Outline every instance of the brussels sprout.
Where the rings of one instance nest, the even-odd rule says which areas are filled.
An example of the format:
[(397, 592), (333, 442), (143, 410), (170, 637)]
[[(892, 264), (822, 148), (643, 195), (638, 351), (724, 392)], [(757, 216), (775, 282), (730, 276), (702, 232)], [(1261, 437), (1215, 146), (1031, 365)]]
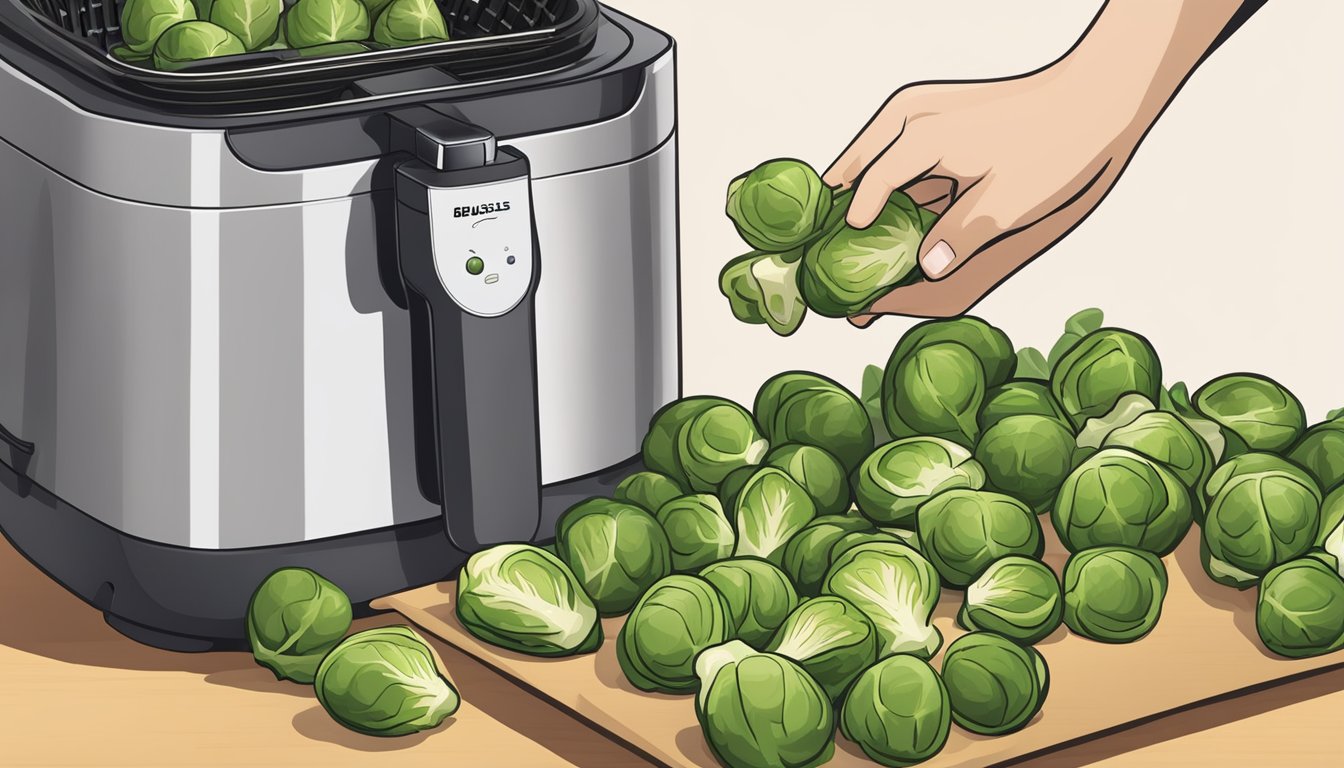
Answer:
[(918, 511), (918, 533), (921, 553), (932, 562), (945, 583), (958, 588), (970, 585), (995, 559), (1012, 554), (1039, 557), (1043, 547), (1040, 527), (1033, 510), (1014, 498), (994, 492), (958, 489), (942, 493), (921, 506)]
[(367, 630), (350, 636), (333, 649), (323, 660), (316, 674), (315, 690), (318, 700), (331, 717), (349, 729), (373, 736), (398, 736), (433, 729), (457, 711), (461, 701), (458, 692), (441, 671), (436, 654), (419, 635), (405, 625)]
[(780, 655), (757, 652), (739, 641), (704, 650), (694, 664), (701, 685), (695, 708), (706, 741), (720, 764), (737, 768), (813, 768), (829, 761), (834, 753), (835, 714), (827, 694), (800, 665)]
[(736, 526), (736, 514), (737, 500), (742, 489), (761, 467), (755, 466), (745, 466), (734, 470), (721, 482), (716, 495), (719, 499), (725, 515), (731, 525)]
[(945, 491), (960, 488), (978, 490), (985, 485), (985, 471), (965, 447), (950, 441), (932, 437), (912, 437), (895, 441), (880, 447), (865, 460), (856, 472), (853, 487), (859, 512), (879, 525), (914, 528), (917, 507), (930, 498)]
[(1334, 419), (1316, 425), (1309, 429), (1287, 454), (1288, 458), (1300, 465), (1310, 473), (1323, 491), (1344, 484), (1344, 419)]
[(312, 571), (300, 568), (285, 568), (273, 572), (259, 586), (250, 601), (247, 614), (247, 635), (256, 661), (271, 670), (278, 679), (288, 679), (303, 683), (312, 683), (322, 658), (344, 637), (352, 622), (352, 609), (348, 596), (334, 584)]
[(657, 472), (641, 471), (632, 474), (619, 483), (612, 494), (615, 500), (637, 505), (651, 513), (656, 513), (666, 503), (687, 493), (676, 480)]
[(640, 690), (678, 693), (693, 690), (697, 684), (694, 665), (696, 655), (706, 648), (724, 643), (732, 637), (731, 615), (725, 598), (705, 579), (686, 574), (675, 574), (660, 580), (640, 599), (620, 631), (617, 641), (618, 661), (628, 680)]
[(905, 194), (895, 191), (872, 225), (864, 229), (852, 229), (844, 220), (843, 212), (833, 218), (824, 234), (809, 246), (804, 254), (798, 280), (802, 294), (811, 309), (826, 317), (845, 317), (864, 310), (885, 293), (919, 275), (918, 252), (927, 226), (918, 206)]
[(761, 557), (777, 564), (782, 561), (784, 547), (793, 536), (816, 517), (816, 508), (807, 491), (782, 470), (764, 466), (751, 476), (737, 496), (733, 518), (736, 534), (735, 555)]
[(671, 549), (671, 569), (680, 572), (694, 571), (729, 556), (734, 548), (735, 535), (724, 514), (718, 498), (709, 494), (693, 494), (672, 500), (658, 510), (657, 519), (667, 536)]
[(1306, 557), (1279, 565), (1266, 575), (1260, 585), (1256, 613), (1256, 630), (1267, 649), (1281, 656), (1296, 658), (1319, 656), (1344, 648), (1344, 581), (1336, 570), (1315, 557)]
[(1122, 547), (1100, 547), (1079, 552), (1071, 556), (1066, 564), (1063, 581), (1064, 601), (1064, 623), (1076, 634), (1094, 640), (1107, 643), (1127, 643), (1137, 641), (1149, 633), (1157, 624), (1167, 589), (1167, 572), (1160, 559), (1150, 552)]
[(743, 641), (756, 648), (762, 647), (773, 635), (799, 603), (798, 595), (784, 572), (770, 562), (755, 558), (733, 558), (708, 565), (700, 571), (700, 577), (710, 583), (723, 596), (729, 612), (729, 636)]
[(363, 41), (371, 36), (371, 24), (368, 10), (357, 0), (297, 0), (285, 14), (285, 33), (287, 41), (294, 47), (299, 48), (343, 41)]
[(780, 159), (766, 162), (731, 182), (728, 191), (726, 211), (742, 238), (755, 249), (771, 253), (788, 251), (801, 245), (815, 233), (831, 210), (833, 191), (823, 183), (815, 170), (805, 163), (791, 159)]
[(872, 621), (850, 602), (840, 597), (826, 596), (809, 599), (792, 612), (766, 647), (766, 651), (784, 656), (798, 662), (823, 688), (833, 701), (838, 700), (856, 677), (878, 659), (878, 637)]
[(120, 20), (123, 43), (127, 50), (143, 59), (151, 54), (160, 36), (170, 27), (181, 22), (199, 19), (194, 5), (188, 0), (127, 0), (122, 7)]
[(1321, 494), (1313, 479), (1298, 466), (1273, 454), (1245, 453), (1225, 462), (1211, 476), (1206, 489), (1209, 500), (1203, 527), (1203, 552), (1206, 571), (1216, 582), (1244, 589), (1249, 587), (1275, 566), (1303, 555), (1317, 540), (1320, 522)]
[(1194, 432), (1202, 439), (1209, 448), (1215, 465), (1222, 459), (1226, 452), (1226, 440), (1221, 426), (1216, 422), (1206, 418), (1197, 411), (1191, 401), (1186, 384), (1178, 381), (1168, 389), (1160, 393), (1158, 402), (1162, 410), (1174, 413)]
[(867, 757), (881, 765), (902, 768), (926, 761), (942, 750), (949, 736), (951, 720), (951, 708), (947, 689), (933, 668), (925, 661), (910, 655), (895, 655), (881, 660), (860, 675), (846, 697), (840, 717), (840, 728), (844, 736), (859, 745)]
[(965, 316), (952, 319), (926, 321), (910, 329), (895, 347), (884, 369), (883, 394), (884, 413), (890, 414), (893, 404), (890, 400), (897, 390), (896, 376), (901, 364), (916, 351), (925, 347), (948, 342), (959, 344), (974, 354), (985, 374), (985, 388), (993, 388), (1002, 385), (1011, 377), (1016, 365), (1016, 358), (1011, 341), (1003, 331), (976, 317)]
[(457, 615), (466, 629), (482, 640), (509, 650), (540, 656), (564, 656), (595, 651), (604, 639), (596, 607), (568, 567), (556, 556), (538, 547), (520, 544), (505, 544), (477, 553), (468, 560), (459, 577), (456, 607)]
[(1327, 546), (1327, 540), (1333, 535), (1344, 538), (1344, 485), (1341, 485), (1325, 496), (1320, 507), (1318, 533), (1316, 541), (1317, 546), (1326, 548), (1337, 557), (1344, 561), (1344, 551), (1338, 551), (1330, 550)]
[(940, 595), (939, 577), (936, 569), (926, 558), (913, 549), (895, 542), (872, 542), (853, 547), (837, 557), (823, 584), (822, 593), (845, 598), (867, 615), (877, 629), (880, 641), (879, 654), (907, 653), (926, 659), (931, 658), (942, 645), (942, 635), (932, 624), (932, 614)]
[(711, 493), (734, 468), (758, 464), (768, 451), (768, 444), (760, 435), (746, 410), (731, 401), (715, 397), (693, 397), (671, 403), (656, 413), (643, 444), (643, 460), (648, 469), (668, 476), (690, 491)]
[(1068, 423), (1068, 417), (1049, 392), (1048, 385), (1043, 381), (1012, 380), (988, 391), (977, 419), (980, 430), (984, 432), (1006, 417), (1021, 415), (1032, 415), (1052, 417), (1062, 422)]
[(1107, 448), (1124, 448), (1158, 462), (1170, 470), (1189, 488), (1195, 491), (1197, 500), (1214, 467), (1214, 459), (1210, 446), (1176, 414), (1157, 410), (1153, 404), (1141, 395), (1126, 395), (1119, 400), (1113, 410), (1103, 417), (1089, 420), (1078, 435), (1077, 444), (1082, 449)]
[(783, 554), (782, 565), (801, 596), (814, 597), (820, 593), (821, 584), (831, 564), (831, 548), (846, 535), (851, 533), (875, 531), (872, 524), (864, 518), (850, 515), (828, 515), (816, 518), (791, 538), (787, 544)]
[(1072, 552), (1100, 546), (1124, 546), (1142, 549), (1163, 556), (1174, 550), (1193, 524), (1193, 504), (1190, 490), (1166, 467), (1146, 457), (1123, 448), (1107, 448), (1095, 454), (1077, 467), (1063, 483), (1051, 513), (1053, 524), (1062, 542)]
[(984, 402), (986, 384), (985, 373), (978, 359), (969, 348), (954, 342), (943, 342), (919, 348), (899, 364), (893, 381), (895, 389), (889, 398), (890, 407), (885, 410), (887, 429), (897, 438), (926, 435), (947, 439), (967, 447), (973, 446), (979, 435), (977, 416)]
[(988, 486), (1004, 492), (1024, 501), (1039, 513), (1047, 510), (1054, 501), (1060, 487), (1073, 469), (1076, 446), (1072, 432), (1058, 419), (1047, 416), (1024, 414), (1003, 417), (982, 433), (974, 451), (975, 458), (983, 466)]
[(851, 505), (851, 495), (846, 470), (835, 457), (823, 449), (811, 445), (787, 444), (773, 449), (765, 458), (763, 464), (782, 470), (797, 482), (812, 499), (819, 515), (842, 515)]
[(184, 21), (170, 27), (160, 35), (153, 49), (153, 62), (156, 69), (167, 71), (178, 70), (196, 61), (211, 58), (245, 53), (246, 49), (241, 41), (226, 29), (206, 21)]
[(1064, 332), (1051, 349), (1046, 363), (1052, 367), (1075, 345), (1086, 336), (1101, 329), (1104, 323), (1104, 312), (1097, 308), (1090, 308), (1079, 311), (1066, 320)]
[(213, 0), (209, 16), (209, 21), (231, 32), (242, 42), (247, 50), (255, 51), (275, 41), (284, 5), (283, 0)]
[(1047, 665), (1041, 654), (1031, 647), (1018, 645), (1006, 638), (989, 632), (972, 632), (952, 642), (943, 658), (942, 678), (946, 687), (954, 721), (966, 730), (983, 735), (1002, 735), (1021, 729), (1039, 712), (1047, 696), (1049, 681)]
[(671, 572), (672, 557), (668, 538), (657, 521), (640, 506), (595, 497), (576, 504), (562, 515), (556, 525), (556, 551), (593, 601), (602, 616), (625, 614), (651, 585)]
[(376, 42), (389, 47), (400, 47), (449, 40), (449, 35), (445, 20), (434, 0), (392, 0), (377, 17), (372, 29), (372, 38)]
[(1049, 635), (1061, 624), (1063, 613), (1063, 599), (1059, 581), (1049, 567), (1037, 560), (1015, 555), (995, 560), (966, 591), (964, 602), (958, 617), (959, 623), (968, 630), (987, 630), (1024, 644), (1035, 644)]
[(767, 324), (777, 335), (790, 336), (797, 330), (805, 319), (807, 306), (803, 300), (797, 279), (801, 249), (773, 255), (757, 251), (729, 262), (720, 274), (720, 291), (728, 299), (734, 316), (743, 322), (751, 324)]
[(752, 274), (751, 268), (754, 263), (765, 254), (759, 251), (754, 251), (727, 262), (720, 273), (719, 284), (721, 294), (729, 300), (730, 309), (735, 318), (744, 323), (756, 325), (765, 324), (763, 289)]
[(1221, 425), (1228, 442), (1227, 457), (1249, 452), (1282, 452), (1294, 444), (1305, 430), (1305, 413), (1299, 400), (1283, 386), (1265, 377), (1252, 374), (1232, 374), (1213, 380), (1196, 392), (1194, 402), (1197, 412)]
[(1162, 370), (1159, 358), (1147, 340), (1128, 331), (1104, 328), (1088, 334), (1072, 347), (1052, 368), (1050, 383), (1051, 392), (1076, 428), (1081, 428), (1088, 418), (1100, 417), (1109, 412), (1122, 395), (1138, 392), (1152, 402), (1157, 402), (1162, 386)]
[(871, 423), (863, 406), (853, 394), (836, 382), (816, 374), (801, 372), (785, 372), (766, 381), (756, 395), (754, 410), (764, 436), (774, 444), (797, 443), (819, 447), (838, 459), (849, 473), (873, 450), (874, 438)]

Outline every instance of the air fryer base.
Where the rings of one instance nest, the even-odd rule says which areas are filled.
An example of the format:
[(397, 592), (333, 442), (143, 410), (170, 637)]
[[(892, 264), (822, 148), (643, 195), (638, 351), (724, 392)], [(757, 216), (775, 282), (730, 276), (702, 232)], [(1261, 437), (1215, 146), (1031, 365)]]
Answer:
[[(190, 652), (246, 649), (245, 614), (252, 593), (264, 577), (278, 568), (296, 566), (315, 569), (346, 591), (359, 615), (368, 613), (367, 603), (377, 597), (447, 579), (464, 563), (467, 555), (449, 544), (441, 517), (334, 538), (278, 546), (227, 550), (199, 550), (160, 544), (127, 535), (92, 518), (0, 461), (0, 531), (20, 553), (68, 590), (103, 613), (108, 625), (137, 642), (167, 650)], [(542, 531), (549, 538), (559, 515), (578, 500), (609, 493), (620, 480), (640, 467), (637, 457), (600, 473), (543, 489)]]

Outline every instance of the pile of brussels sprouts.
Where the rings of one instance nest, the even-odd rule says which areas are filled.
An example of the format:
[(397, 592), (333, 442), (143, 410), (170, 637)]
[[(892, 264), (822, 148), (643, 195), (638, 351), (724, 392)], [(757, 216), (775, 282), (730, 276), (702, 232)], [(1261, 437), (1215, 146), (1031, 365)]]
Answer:
[(459, 709), (460, 693), (442, 673), (436, 654), (420, 636), (407, 626), (378, 627), (346, 637), (352, 622), (352, 605), (342, 589), (308, 569), (285, 568), (270, 574), (257, 589), (249, 605), (246, 630), (256, 661), (271, 670), (278, 678), (314, 686), (318, 700), (333, 719), (351, 730), (374, 736), (399, 736), (435, 728)]
[(936, 217), (899, 191), (893, 194), (872, 226), (859, 230), (847, 226), (845, 218), (853, 192), (836, 192), (824, 184), (816, 170), (800, 160), (770, 160), (730, 183), (726, 211), (743, 240), (755, 250), (728, 263), (720, 274), (720, 290), (729, 300), (734, 317), (745, 323), (766, 325), (779, 335), (790, 336), (801, 325), (809, 308), (827, 317), (846, 317), (859, 312), (890, 290), (921, 278), (917, 261), (919, 246)]
[(123, 43), (110, 52), (119, 59), (167, 71), (177, 70), (204, 59), (262, 51), (292, 49), (301, 57), (325, 57), (448, 40), (447, 24), (434, 0), (126, 0), (120, 17)]
[[(584, 500), (561, 516), (553, 551), (525, 544), (502, 545), (470, 557), (458, 580), (457, 615), (469, 632), (502, 648), (543, 657), (593, 652), (604, 642), (601, 617), (628, 615), (614, 643), (625, 677), (638, 690), (690, 695), (712, 753), (727, 767), (816, 766), (832, 755), (836, 728), (879, 764), (907, 767), (939, 753), (954, 723), (973, 734), (1000, 735), (1025, 727), (1045, 703), (1049, 685), (1047, 662), (1033, 645), (1063, 627), (1099, 643), (1133, 643), (1155, 629), (1167, 588), (1166, 557), (1198, 523), (1206, 570), (1221, 583), (1260, 590), (1256, 622), (1265, 647), (1285, 657), (1324, 654), (1344, 645), (1344, 417), (1307, 428), (1299, 401), (1272, 380), (1243, 373), (1219, 378), (1189, 396), (1184, 384), (1164, 388), (1160, 360), (1145, 338), (1104, 326), (1099, 310), (1074, 315), (1049, 357), (1032, 348), (1016, 350), (1004, 332), (974, 317), (926, 322), (904, 335), (884, 368), (867, 371), (862, 398), (821, 375), (788, 371), (762, 385), (751, 410), (719, 397), (690, 397), (667, 406), (654, 417), (643, 446), (644, 470), (625, 478), (610, 497)], [(943, 650), (940, 670), (930, 664), (945, 643), (931, 619), (943, 590), (962, 591), (958, 623), (968, 631)], [(1059, 575), (1042, 562), (1044, 514), (1072, 555)]]

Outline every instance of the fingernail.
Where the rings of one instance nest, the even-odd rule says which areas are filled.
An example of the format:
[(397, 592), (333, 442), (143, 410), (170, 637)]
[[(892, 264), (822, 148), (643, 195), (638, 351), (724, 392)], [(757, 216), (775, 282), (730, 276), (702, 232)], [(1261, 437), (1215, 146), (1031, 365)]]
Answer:
[(922, 266), (927, 276), (934, 279), (941, 277), (955, 259), (955, 254), (951, 247), (944, 241), (940, 241), (923, 257)]

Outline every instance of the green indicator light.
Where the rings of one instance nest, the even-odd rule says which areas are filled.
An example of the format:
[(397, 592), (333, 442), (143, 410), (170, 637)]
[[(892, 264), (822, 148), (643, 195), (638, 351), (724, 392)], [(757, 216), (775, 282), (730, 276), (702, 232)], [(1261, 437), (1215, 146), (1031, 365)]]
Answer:
[(472, 275), (480, 275), (484, 270), (485, 265), (481, 258), (473, 256), (467, 260), (466, 265), (467, 272)]

